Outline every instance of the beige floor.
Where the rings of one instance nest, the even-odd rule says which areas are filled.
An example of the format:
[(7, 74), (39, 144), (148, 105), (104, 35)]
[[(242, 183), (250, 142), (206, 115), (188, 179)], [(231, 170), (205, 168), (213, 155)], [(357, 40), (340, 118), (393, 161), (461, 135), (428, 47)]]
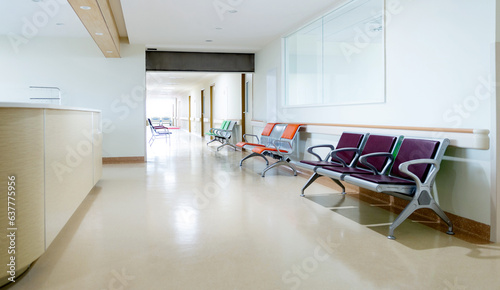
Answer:
[[(309, 198), (300, 198), (299, 191), (305, 180), (284, 170), (271, 170), (264, 179), (258, 175), (264, 164), (258, 160), (248, 160), (242, 169), (237, 163), (245, 153), (224, 149), (217, 153), (214, 146), (208, 148), (200, 138), (178, 130), (167, 140), (157, 140), (150, 149), (148, 163), (104, 166), (103, 177), (47, 251), (21, 279), (5, 289), (372, 289), (500, 289), (500, 246), (471, 244), (409, 220), (396, 230), (396, 241), (386, 239), (387, 223), (395, 217), (387, 211), (361, 202), (349, 196), (343, 197), (332, 188), (317, 184), (309, 187)], [(334, 207), (334, 211), (316, 203), (312, 199)]]

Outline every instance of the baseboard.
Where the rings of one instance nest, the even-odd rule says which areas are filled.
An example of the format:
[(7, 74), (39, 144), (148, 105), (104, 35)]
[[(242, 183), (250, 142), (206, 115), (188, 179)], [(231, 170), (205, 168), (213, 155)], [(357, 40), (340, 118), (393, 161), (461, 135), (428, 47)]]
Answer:
[(114, 164), (133, 163), (144, 163), (144, 156), (137, 156), (135, 157), (103, 157), (102, 159), (102, 163), (105, 164)]
[[(452, 222), (456, 237), (474, 243), (485, 244), (490, 242), (490, 226), (470, 219), (447, 212), (445, 212)], [(347, 192), (352, 192), (356, 193), (348, 195), (369, 203), (387, 204), (387, 206), (380, 207), (395, 213), (399, 214), (406, 206), (409, 202), (405, 200), (382, 193), (375, 192), (346, 183), (343, 183)], [(441, 231), (446, 232), (447, 228), (446, 224), (430, 209), (420, 209), (412, 214), (409, 218), (415, 221), (420, 221), (426, 225)], [(328, 178), (319, 178), (316, 182), (329, 187), (335, 188), (336, 190), (341, 189)], [(297, 175), (308, 179), (314, 172), (301, 168)]]

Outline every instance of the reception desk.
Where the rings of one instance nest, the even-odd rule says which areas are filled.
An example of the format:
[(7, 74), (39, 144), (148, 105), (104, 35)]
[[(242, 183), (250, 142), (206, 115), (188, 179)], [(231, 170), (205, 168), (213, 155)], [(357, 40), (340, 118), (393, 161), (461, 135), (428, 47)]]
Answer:
[(65, 107), (44, 104), (0, 103), (0, 184), (1, 188), (0, 205), (0, 286), (18, 278), (29, 266), (33, 262), (41, 256), (50, 245), (84, 199), (100, 178), (102, 171), (102, 135), (100, 111)]

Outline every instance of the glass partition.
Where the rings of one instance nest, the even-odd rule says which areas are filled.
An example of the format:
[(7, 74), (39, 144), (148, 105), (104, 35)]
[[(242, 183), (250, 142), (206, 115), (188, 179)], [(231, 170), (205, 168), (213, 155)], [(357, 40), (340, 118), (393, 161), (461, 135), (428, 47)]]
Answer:
[(385, 52), (384, 37), (383, 0), (354, 0), (293, 33), (285, 38), (285, 105), (290, 106), (352, 104), (385, 102)]

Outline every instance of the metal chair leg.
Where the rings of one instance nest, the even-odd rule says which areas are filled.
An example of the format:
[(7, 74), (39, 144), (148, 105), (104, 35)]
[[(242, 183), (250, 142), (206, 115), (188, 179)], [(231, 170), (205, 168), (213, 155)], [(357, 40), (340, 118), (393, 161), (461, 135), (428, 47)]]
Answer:
[(263, 158), (266, 162), (266, 166), (270, 165), (269, 164), (269, 163), (268, 159), (264, 156), (260, 154), (253, 152), (251, 152), (253, 153), (243, 158), (240, 162), (240, 168), (242, 165), (244, 160), (248, 159), (252, 157), (259, 156)]
[(301, 191), (301, 195), (300, 196), (304, 197), (305, 195), (304, 190), (308, 187), (316, 180), (320, 177), (321, 177), (321, 175), (315, 172), (313, 172), (315, 173), (311, 176), (303, 187)]
[(229, 146), (233, 148), (235, 152), (237, 150), (235, 145), (232, 144), (228, 142), (224, 142), (223, 144), (218, 147), (217, 146), (217, 151), (219, 151), (222, 147), (227, 146)]
[(292, 165), (285, 161), (281, 160), (267, 167), (262, 171), (261, 176), (264, 177), (265, 177), (265, 173), (269, 170), (275, 167), (282, 165), (290, 167), (293, 170), (294, 176), (297, 176), (297, 172), (295, 168)]
[(396, 239), (394, 235), (394, 230), (405, 220), (418, 208), (418, 204), (417, 200), (413, 199), (405, 208), (394, 221), (390, 226), (389, 229), (389, 233), (388, 238), (394, 240)]
[(272, 164), (269, 166), (268, 166), (262, 171), (261, 176), (264, 177), (265, 177), (265, 173), (269, 170), (282, 164), (279, 164), (283, 162), (284, 161), (279, 161), (277, 162), (276, 162)]
[(340, 193), (344, 195), (346, 194), (345, 190), (345, 186), (338, 180), (333, 178), (329, 178), (342, 188), (342, 193)]

